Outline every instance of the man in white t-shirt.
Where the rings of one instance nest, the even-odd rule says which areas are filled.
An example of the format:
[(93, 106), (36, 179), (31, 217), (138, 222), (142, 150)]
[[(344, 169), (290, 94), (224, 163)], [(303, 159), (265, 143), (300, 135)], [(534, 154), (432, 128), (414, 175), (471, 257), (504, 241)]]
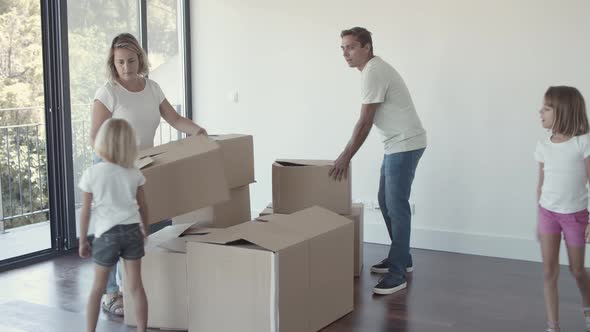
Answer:
[(349, 66), (358, 69), (361, 73), (361, 113), (350, 140), (330, 171), (330, 176), (338, 180), (345, 176), (352, 158), (364, 142), (374, 124), (382, 136), (384, 145), (384, 159), (382, 164), (378, 197), (379, 203), (391, 240), (389, 256), (371, 268), (372, 272), (385, 274), (373, 290), (376, 294), (391, 294), (406, 287), (406, 273), (414, 270), (409, 248), (411, 224), (411, 211), (409, 201), (412, 183), (418, 163), (426, 147), (426, 133), (416, 112), (409, 92), (402, 78), (394, 68), (373, 53), (374, 49), (370, 31), (363, 28), (356, 27), (341, 32), (343, 55)]

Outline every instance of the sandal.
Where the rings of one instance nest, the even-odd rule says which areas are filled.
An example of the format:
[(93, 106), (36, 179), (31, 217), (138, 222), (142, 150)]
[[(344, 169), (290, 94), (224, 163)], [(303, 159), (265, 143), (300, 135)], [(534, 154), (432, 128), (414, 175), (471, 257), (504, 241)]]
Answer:
[(123, 316), (124, 314), (122, 296), (118, 295), (113, 297), (109, 300), (106, 300), (101, 303), (101, 306), (103, 310), (111, 314), (119, 316)]
[(585, 321), (586, 331), (590, 331), (590, 314), (589, 316), (590, 311), (590, 307), (583, 307), (584, 317), (585, 315)]

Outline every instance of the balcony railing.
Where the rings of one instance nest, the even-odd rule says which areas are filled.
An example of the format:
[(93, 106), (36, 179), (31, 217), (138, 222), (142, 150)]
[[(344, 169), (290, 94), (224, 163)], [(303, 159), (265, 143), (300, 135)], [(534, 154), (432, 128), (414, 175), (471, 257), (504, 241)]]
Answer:
[[(48, 200), (46, 129), (44, 123), (33, 123), (29, 124), (0, 126), (0, 234), (11, 228), (48, 220), (49, 205)], [(90, 121), (72, 121), (72, 145), (74, 172), (74, 184), (78, 183), (83, 171), (91, 165), (93, 153), (89, 141)], [(163, 120), (156, 131), (154, 144), (157, 145), (182, 138), (183, 134), (177, 131)], [(30, 110), (43, 111), (39, 108), (22, 108), (0, 109), (1, 112)], [(81, 202), (81, 193), (75, 184), (75, 203)], [(73, 106), (90, 110), (90, 104)], [(175, 105), (178, 114), (183, 114), (181, 105)]]

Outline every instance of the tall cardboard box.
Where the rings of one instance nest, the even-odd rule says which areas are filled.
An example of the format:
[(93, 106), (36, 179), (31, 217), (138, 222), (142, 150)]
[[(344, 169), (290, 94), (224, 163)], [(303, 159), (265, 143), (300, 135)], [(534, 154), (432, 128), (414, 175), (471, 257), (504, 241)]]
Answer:
[[(201, 234), (206, 234), (215, 230), (207, 229), (199, 229), (189, 224), (182, 224), (169, 226), (149, 236), (145, 250), (146, 254), (142, 260), (142, 278), (148, 302), (148, 327), (153, 328), (188, 330), (188, 313), (186, 241)], [(126, 325), (137, 326), (133, 297), (127, 291), (127, 280), (123, 277), (124, 321)]]
[(353, 310), (352, 242), (354, 229), (351, 220), (319, 207), (314, 207), (289, 215), (271, 215), (266, 222), (249, 222), (223, 229), (187, 243), (189, 291), (189, 331), (292, 332), (317, 331)]
[(222, 153), (218, 144), (205, 137), (198, 135), (140, 151), (139, 156), (140, 167), (146, 179), (144, 187), (146, 201), (149, 211), (149, 223), (154, 223), (187, 213), (203, 207), (210, 206), (229, 199), (229, 191), (223, 165)]
[(223, 160), (223, 167), (227, 180), (228, 188), (235, 188), (250, 184), (255, 182), (254, 168), (253, 137), (250, 135), (236, 134), (227, 134), (225, 135), (210, 135), (209, 137), (220, 146)]
[(197, 223), (215, 228), (224, 228), (245, 222), (251, 220), (251, 210), (250, 203), (249, 184), (241, 187), (235, 188), (230, 190), (230, 200), (208, 207), (204, 208), (176, 217), (172, 219), (173, 224), (179, 224), (188, 223), (192, 224)]
[(329, 177), (329, 170), (333, 165), (333, 161), (317, 160), (277, 160), (272, 167), (272, 187), (273, 206), (275, 213), (288, 214), (316, 205), (321, 206), (336, 213), (346, 215), (350, 214), (351, 204), (351, 192), (350, 167), (346, 178), (341, 181), (336, 181)]
[[(364, 205), (361, 203), (353, 203), (352, 206), (350, 215), (346, 215), (345, 217), (353, 221), (354, 225), (354, 276), (359, 277), (363, 268), (364, 254), (363, 250), (364, 246)], [(264, 210), (260, 212), (259, 216), (262, 217), (270, 215), (274, 213), (272, 206), (270, 203)]]

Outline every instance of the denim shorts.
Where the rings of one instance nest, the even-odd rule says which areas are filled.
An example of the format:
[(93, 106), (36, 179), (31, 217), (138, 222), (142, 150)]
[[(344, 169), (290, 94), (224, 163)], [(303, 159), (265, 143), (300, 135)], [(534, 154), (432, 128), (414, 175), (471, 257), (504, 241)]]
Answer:
[(141, 258), (145, 255), (143, 234), (141, 232), (139, 223), (134, 224), (116, 225), (103, 234), (98, 238), (94, 238), (92, 245), (92, 256), (95, 263), (102, 266), (109, 267), (115, 265), (120, 257), (127, 260), (136, 260)]

